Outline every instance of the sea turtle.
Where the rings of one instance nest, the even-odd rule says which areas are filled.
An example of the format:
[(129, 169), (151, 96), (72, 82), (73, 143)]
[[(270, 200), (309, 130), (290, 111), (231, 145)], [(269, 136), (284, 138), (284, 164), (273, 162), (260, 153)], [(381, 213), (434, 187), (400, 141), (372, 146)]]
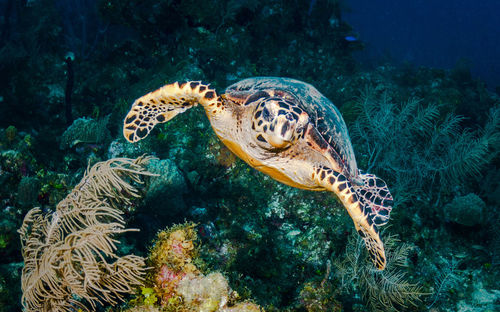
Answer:
[(345, 122), (337, 108), (312, 85), (289, 78), (267, 77), (255, 77), (242, 80), (228, 87), (223, 95), (218, 96), (215, 90), (208, 85), (198, 81), (178, 82), (166, 85), (137, 99), (124, 119), (123, 134), (129, 142), (136, 142), (146, 137), (157, 123), (165, 122), (199, 103), (203, 106), (216, 134), (230, 150), (254, 168), (285, 184), (298, 188), (317, 191), (327, 190), (335, 193), (346, 208), (354, 223), (356, 229), (363, 239), (375, 266), (382, 271), (385, 267), (386, 261), (384, 247), (379, 235), (378, 227), (387, 223), (393, 203), (393, 199), (385, 182), (373, 175), (359, 172)]

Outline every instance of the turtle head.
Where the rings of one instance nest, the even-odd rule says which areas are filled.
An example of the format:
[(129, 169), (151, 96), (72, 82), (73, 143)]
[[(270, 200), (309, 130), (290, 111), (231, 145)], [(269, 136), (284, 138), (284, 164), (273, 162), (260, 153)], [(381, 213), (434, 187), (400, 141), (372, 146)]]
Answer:
[(255, 131), (255, 140), (257, 144), (263, 148), (272, 150), (277, 149), (284, 149), (296, 142), (299, 138), (303, 137), (309, 123), (309, 118), (308, 114), (293, 103), (281, 98), (270, 97), (264, 100), (257, 106), (253, 115), (252, 127)]
[(203, 84), (197, 81), (189, 82), (177, 82), (166, 85), (135, 100), (130, 110), (124, 120), (123, 134), (129, 142), (136, 142), (146, 137), (156, 124), (166, 122), (174, 117), (199, 103), (206, 107), (216, 107), (218, 99), (218, 97), (214, 90)]

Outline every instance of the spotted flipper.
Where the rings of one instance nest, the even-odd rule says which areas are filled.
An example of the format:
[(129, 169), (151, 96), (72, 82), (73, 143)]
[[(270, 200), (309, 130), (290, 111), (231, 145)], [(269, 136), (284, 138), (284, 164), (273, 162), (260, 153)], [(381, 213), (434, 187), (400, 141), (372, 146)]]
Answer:
[(218, 97), (214, 89), (211, 89), (208, 85), (195, 81), (181, 83), (177, 82), (166, 85), (137, 99), (133, 104), (129, 112), (124, 119), (124, 124), (123, 133), (126, 139), (130, 142), (136, 142), (146, 137), (156, 124), (166, 122), (174, 117), (199, 103), (205, 106), (212, 107), (216, 107), (218, 103)]
[(393, 198), (385, 182), (381, 179), (371, 174), (364, 174), (360, 173), (359, 176), (363, 182), (363, 185), (359, 186), (354, 186), (354, 188), (359, 197), (361, 203), (365, 206), (365, 210), (368, 212), (371, 219), (376, 226), (383, 226), (388, 222), (393, 204)]
[(341, 201), (351, 217), (354, 223), (356, 230), (363, 239), (366, 247), (373, 262), (379, 270), (384, 270), (386, 265), (386, 260), (384, 246), (380, 238), (378, 229), (372, 218), (370, 206), (365, 203), (365, 199), (361, 198), (356, 190), (348, 179), (343, 175), (331, 169), (322, 167), (315, 170), (314, 176), (318, 183), (327, 189), (335, 193)]

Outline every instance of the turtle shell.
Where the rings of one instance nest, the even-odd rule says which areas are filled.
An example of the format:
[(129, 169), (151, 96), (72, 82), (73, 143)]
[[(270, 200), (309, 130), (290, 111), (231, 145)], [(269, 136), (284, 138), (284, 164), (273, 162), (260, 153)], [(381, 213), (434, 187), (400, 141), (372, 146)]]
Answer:
[[(249, 95), (249, 99), (259, 99), (264, 93), (258, 93), (264, 91), (297, 103), (302, 109), (308, 113), (311, 122), (324, 139), (337, 153), (341, 158), (344, 163), (339, 165), (350, 175), (349, 179), (354, 179), (359, 175), (354, 153), (346, 125), (339, 111), (333, 103), (319, 92), (316, 88), (309, 84), (301, 81), (289, 78), (273, 77), (255, 77), (242, 80), (228, 87), (225, 92), (230, 95), (233, 93), (240, 94), (243, 92)], [(251, 102), (247, 99), (246, 103)]]

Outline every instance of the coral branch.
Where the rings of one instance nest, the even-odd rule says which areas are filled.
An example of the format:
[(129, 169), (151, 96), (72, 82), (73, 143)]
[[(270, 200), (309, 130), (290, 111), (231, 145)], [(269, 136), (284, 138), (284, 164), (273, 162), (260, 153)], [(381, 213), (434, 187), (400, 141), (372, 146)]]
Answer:
[(44, 215), (39, 208), (34, 208), (28, 212), (21, 227), (18, 231), (21, 237), (22, 251), (25, 263), (22, 275), (22, 288), (23, 292), (22, 303), (26, 311), (74, 311), (78, 309), (89, 311), (83, 302), (89, 302), (93, 311), (98, 303), (116, 304), (126, 294), (133, 293), (134, 287), (142, 285), (145, 271), (144, 258), (133, 255), (119, 256), (115, 253), (117, 241), (114, 237), (118, 234), (134, 230), (125, 228), (125, 222), (119, 209), (131, 203), (129, 197), (139, 197), (139, 190), (131, 183), (142, 183), (141, 176), (153, 175), (145, 170), (144, 166), (150, 159), (141, 157), (135, 160), (122, 158), (98, 163), (88, 170), (80, 182), (67, 197), (58, 204), (54, 212)]

